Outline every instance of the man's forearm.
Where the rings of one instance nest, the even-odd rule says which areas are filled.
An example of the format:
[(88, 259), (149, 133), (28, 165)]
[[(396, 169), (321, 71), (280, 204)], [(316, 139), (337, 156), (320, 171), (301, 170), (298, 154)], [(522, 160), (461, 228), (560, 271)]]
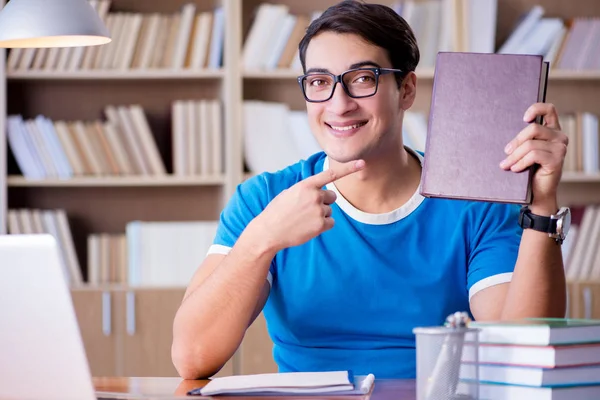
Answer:
[[(522, 236), (516, 265), (502, 312), (501, 319), (510, 319), (528, 317), (564, 317), (566, 310), (566, 287), (561, 248), (548, 234), (529, 229), (525, 229)], [(556, 212), (556, 207), (552, 205), (548, 207), (532, 207), (532, 212), (541, 215), (550, 215)]]
[(215, 372), (237, 348), (247, 327), (265, 283), (270, 263), (273, 257), (270, 251), (255, 245), (253, 240), (249, 240), (249, 235), (242, 235), (235, 246), (206, 280), (185, 298), (175, 318), (174, 325), (174, 353), (179, 355), (180, 369), (187, 371), (185, 375), (191, 374), (195, 378), (208, 373)]

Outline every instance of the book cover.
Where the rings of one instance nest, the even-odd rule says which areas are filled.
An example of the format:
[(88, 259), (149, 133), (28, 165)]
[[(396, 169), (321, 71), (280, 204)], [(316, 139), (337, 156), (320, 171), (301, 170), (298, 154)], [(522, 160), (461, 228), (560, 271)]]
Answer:
[(471, 327), (480, 329), (478, 336), (480, 343), (508, 343), (526, 345), (542, 345), (596, 343), (600, 343), (600, 320), (582, 319), (540, 318), (528, 318), (519, 320), (491, 322), (471, 322)]
[(522, 204), (530, 204), (532, 199), (531, 189), (532, 167), (520, 173), (502, 170), (499, 165), (506, 156), (504, 148), (528, 123), (523, 121), (523, 114), (533, 103), (545, 101), (545, 92), (548, 64), (544, 62), (542, 56), (472, 53), (452, 53), (440, 52), (437, 56), (422, 177), (421, 194), (427, 197), (434, 197)]

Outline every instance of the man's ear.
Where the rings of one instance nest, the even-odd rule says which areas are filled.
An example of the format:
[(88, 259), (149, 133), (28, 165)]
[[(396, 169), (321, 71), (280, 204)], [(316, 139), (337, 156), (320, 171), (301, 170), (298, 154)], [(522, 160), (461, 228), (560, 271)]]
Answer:
[(400, 106), (402, 110), (407, 110), (413, 105), (416, 95), (417, 83), (416, 74), (411, 71), (406, 75), (402, 81), (399, 93), (400, 97)]

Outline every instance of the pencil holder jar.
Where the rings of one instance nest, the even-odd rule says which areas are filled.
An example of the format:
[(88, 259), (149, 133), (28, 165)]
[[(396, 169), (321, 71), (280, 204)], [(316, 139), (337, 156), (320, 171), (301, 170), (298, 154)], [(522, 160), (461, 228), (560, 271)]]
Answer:
[(433, 327), (420, 327), (413, 329), (416, 339), (416, 400), (479, 400), (479, 385), (478, 362), (479, 345), (478, 340), (478, 329), (461, 326), (437, 326)]

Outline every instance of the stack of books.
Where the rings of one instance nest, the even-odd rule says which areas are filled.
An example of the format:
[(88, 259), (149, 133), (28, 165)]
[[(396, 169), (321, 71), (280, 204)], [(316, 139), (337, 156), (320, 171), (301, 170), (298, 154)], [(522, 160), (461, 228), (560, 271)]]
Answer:
[[(479, 328), (479, 345), (475, 346), (472, 342), (466, 343), (462, 358), (461, 383), (465, 388), (478, 382), (480, 398), (492, 400), (517, 399), (538, 400), (577, 399), (600, 399), (600, 320), (552, 319), (527, 319), (507, 322), (473, 322), (470, 327)], [(468, 367), (477, 361), (479, 368)], [(478, 360), (475, 352), (478, 347)]]

